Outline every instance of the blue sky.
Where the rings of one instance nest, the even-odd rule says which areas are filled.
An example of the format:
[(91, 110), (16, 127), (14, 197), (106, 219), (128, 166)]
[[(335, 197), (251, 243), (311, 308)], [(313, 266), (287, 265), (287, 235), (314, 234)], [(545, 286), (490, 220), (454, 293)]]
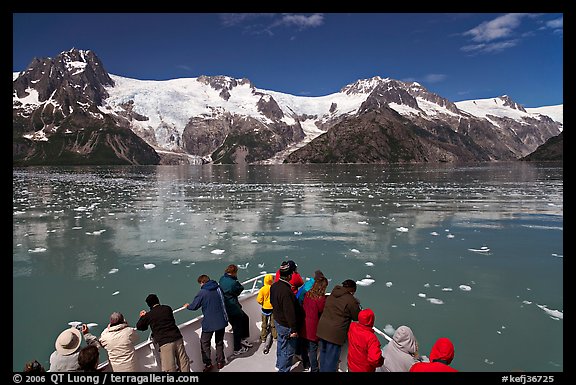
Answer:
[(304, 96), (317, 96), (330, 94), (359, 79), (381, 76), (406, 81), (417, 81), (431, 91), (453, 101), (490, 98), (506, 94), (527, 108), (563, 104), (563, 13), (514, 14), (496, 13), (312, 13), (303, 14), (203, 13), (13, 13), (13, 71), (23, 71), (34, 57), (52, 57), (73, 47), (96, 52), (108, 73), (143, 80), (160, 80), (207, 75), (225, 75), (237, 78), (249, 78), (257, 88)]

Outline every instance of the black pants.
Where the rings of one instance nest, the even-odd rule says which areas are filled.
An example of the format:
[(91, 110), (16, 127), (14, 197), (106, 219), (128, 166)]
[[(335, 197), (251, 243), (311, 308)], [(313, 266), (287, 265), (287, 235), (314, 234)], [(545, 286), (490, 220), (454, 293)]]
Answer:
[(242, 349), (241, 340), (249, 337), (249, 318), (247, 314), (241, 310), (241, 313), (236, 315), (229, 315), (229, 323), (231, 324), (233, 333), (234, 349), (236, 351)]
[(201, 350), (202, 360), (205, 365), (211, 365), (211, 343), (212, 335), (215, 334), (216, 358), (217, 363), (225, 363), (224, 350), (224, 338), (225, 328), (219, 330), (206, 332), (207, 331), (202, 331), (201, 336)]

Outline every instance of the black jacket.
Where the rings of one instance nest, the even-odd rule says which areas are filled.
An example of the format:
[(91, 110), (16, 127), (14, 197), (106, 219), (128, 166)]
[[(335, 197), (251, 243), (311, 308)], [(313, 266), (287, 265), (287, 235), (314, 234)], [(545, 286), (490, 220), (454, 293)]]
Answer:
[(160, 304), (155, 306), (148, 312), (139, 319), (136, 325), (137, 330), (143, 331), (147, 330), (149, 325), (152, 332), (152, 337), (159, 346), (176, 341), (183, 338), (174, 318), (172, 309), (170, 306)]
[(291, 328), (291, 332), (298, 332), (302, 326), (304, 319), (304, 312), (301, 306), (293, 292), (289, 283), (280, 280), (273, 283), (270, 290), (270, 299), (273, 309), (273, 317), (280, 325)]

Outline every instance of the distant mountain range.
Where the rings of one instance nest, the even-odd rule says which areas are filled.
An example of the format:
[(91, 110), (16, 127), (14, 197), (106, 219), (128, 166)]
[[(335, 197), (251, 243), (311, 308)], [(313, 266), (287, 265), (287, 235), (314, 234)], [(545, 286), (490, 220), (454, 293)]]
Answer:
[(429, 91), (417, 83), (377, 77), (359, 80), (342, 88), (340, 92), (320, 97), (297, 96), (257, 88), (247, 79), (236, 79), (225, 76), (208, 76), (160, 81), (143, 81), (108, 74), (95, 52), (72, 49), (51, 58), (33, 59), (26, 70), (13, 75), (13, 165), (106, 164), (174, 164), (231, 163), (267, 164), (282, 163), (391, 163), (495, 161), (524, 159), (551, 138), (557, 138), (563, 129), (563, 105), (534, 108), (523, 108), (506, 95), (489, 99), (453, 102)]

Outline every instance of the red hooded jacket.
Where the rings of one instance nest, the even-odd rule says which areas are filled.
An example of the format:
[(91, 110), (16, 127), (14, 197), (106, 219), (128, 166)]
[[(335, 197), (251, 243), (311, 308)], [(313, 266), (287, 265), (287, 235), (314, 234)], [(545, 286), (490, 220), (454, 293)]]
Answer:
[(410, 368), (410, 372), (456, 372), (459, 371), (449, 366), (454, 357), (454, 347), (452, 343), (448, 338), (442, 337), (436, 341), (430, 353), (430, 362), (420, 362), (416, 363)]
[(351, 322), (348, 334), (348, 368), (350, 372), (375, 372), (376, 368), (382, 366), (384, 361), (382, 354), (380, 341), (379, 341), (372, 328), (374, 325), (375, 316), (372, 310), (367, 308), (359, 312), (358, 317), (358, 322)]

